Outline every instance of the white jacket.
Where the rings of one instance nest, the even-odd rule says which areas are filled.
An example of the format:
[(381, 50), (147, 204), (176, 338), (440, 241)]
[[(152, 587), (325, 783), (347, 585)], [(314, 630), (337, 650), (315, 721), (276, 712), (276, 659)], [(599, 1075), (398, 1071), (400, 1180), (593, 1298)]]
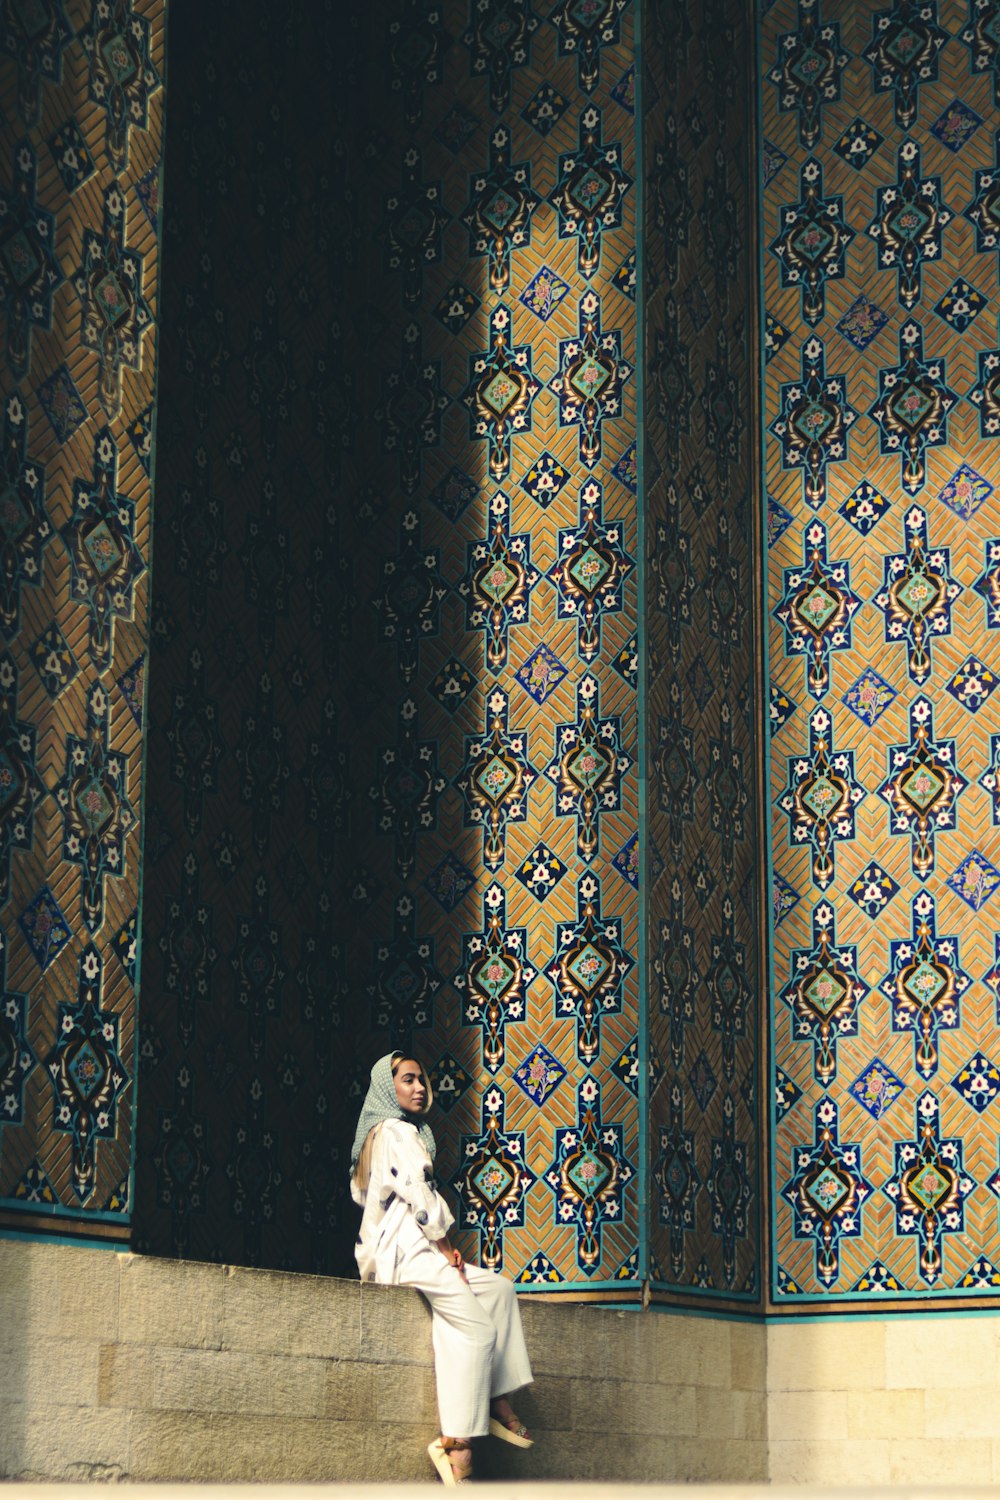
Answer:
[(353, 1176), (351, 1180), (352, 1199), (363, 1208), (363, 1219), (354, 1251), (362, 1279), (391, 1285), (397, 1281), (397, 1266), (404, 1252), (422, 1240), (432, 1245), (447, 1235), (455, 1219), (433, 1183), (433, 1165), (415, 1126), (402, 1119), (389, 1118), (376, 1128), (368, 1190), (361, 1190)]

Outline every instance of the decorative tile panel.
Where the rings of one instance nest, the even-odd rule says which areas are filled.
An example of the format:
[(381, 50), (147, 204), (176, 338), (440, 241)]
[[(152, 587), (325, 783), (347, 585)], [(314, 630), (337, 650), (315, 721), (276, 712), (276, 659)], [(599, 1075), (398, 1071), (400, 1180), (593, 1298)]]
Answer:
[[(995, 913), (1000, 864), (994, 708), (1000, 661), (993, 644), (1000, 615), (998, 524), (1000, 373), (994, 313), (997, 301), (996, 6), (901, 0), (867, 9), (844, 0), (822, 0), (822, 8), (779, 0), (761, 7), (763, 130), (782, 171), (769, 180), (764, 164), (760, 256), (765, 308), (790, 336), (762, 365), (766, 493), (785, 513), (766, 560), (771, 693), (803, 698), (802, 632), (791, 630), (789, 577), (801, 574), (816, 523), (824, 527), (826, 556), (843, 564), (856, 602), (848, 630), (822, 655), (830, 744), (849, 757), (861, 799), (852, 825), (843, 819), (830, 878), (820, 886), (839, 954), (851, 954), (860, 996), (845, 1030), (831, 1029), (837, 1068), (817, 1070), (817, 1021), (806, 1028), (783, 990), (769, 1015), (773, 1150), (768, 1168), (773, 1259), (768, 1278), (774, 1310), (842, 1308), (857, 1299), (963, 1305), (994, 1295), (993, 1269), (1000, 1261), (1000, 1227), (988, 1180), (996, 1157), (993, 1091), (996, 1016)], [(769, 877), (775, 888), (809, 892), (771, 927), (773, 971), (783, 976), (815, 947), (817, 847), (813, 830), (781, 806), (795, 793), (789, 769), (815, 760), (815, 719), (798, 712), (785, 718), (767, 757), (772, 819)], [(788, 440), (789, 387), (803, 386), (805, 349), (815, 340), (826, 350), (826, 371), (843, 377), (854, 419), (843, 456), (825, 465), (826, 496), (805, 487)], [(831, 231), (852, 231), (841, 274), (832, 243), (790, 279), (788, 206), (808, 208), (808, 173), (831, 210)], [(820, 22), (836, 34), (839, 71), (825, 98), (807, 95), (788, 61), (783, 89), (776, 89), (773, 58), (807, 56)], [(814, 69), (832, 82), (832, 36)]]

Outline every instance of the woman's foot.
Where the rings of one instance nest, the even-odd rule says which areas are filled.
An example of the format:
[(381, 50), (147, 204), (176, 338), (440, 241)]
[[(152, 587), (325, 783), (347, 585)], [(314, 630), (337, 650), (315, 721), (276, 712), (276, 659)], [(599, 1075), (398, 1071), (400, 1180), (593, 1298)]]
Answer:
[(472, 1451), (471, 1446), (467, 1441), (456, 1439), (442, 1439), (442, 1445), (445, 1449), (451, 1467), (455, 1482), (459, 1483), (472, 1477)]
[(490, 1427), (491, 1434), (518, 1447), (529, 1447), (534, 1443), (529, 1431), (517, 1416), (506, 1397), (498, 1397), (491, 1401), (490, 1410), (491, 1414)]
[(428, 1448), (429, 1455), (445, 1485), (456, 1485), (472, 1478), (472, 1453), (470, 1444), (466, 1440), (447, 1437), (443, 1435), (432, 1441)]

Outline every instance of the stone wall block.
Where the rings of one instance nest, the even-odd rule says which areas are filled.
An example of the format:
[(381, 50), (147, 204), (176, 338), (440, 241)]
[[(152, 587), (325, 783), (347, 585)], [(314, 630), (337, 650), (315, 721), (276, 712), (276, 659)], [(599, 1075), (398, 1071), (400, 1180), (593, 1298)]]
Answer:
[(0, 1479), (59, 1479), (69, 1481), (120, 1479), (128, 1475), (130, 1413), (126, 1411), (53, 1404), (34, 1406), (27, 1403), (2, 1402), (0, 1406)]
[(1000, 1321), (988, 1317), (941, 1322), (931, 1315), (923, 1319), (911, 1317), (891, 1321), (886, 1327), (884, 1383), (887, 1388), (911, 1388), (918, 1381), (936, 1389), (949, 1388), (987, 1387), (995, 1383), (1000, 1372)]
[(644, 1433), (666, 1437), (693, 1435), (696, 1431), (696, 1408), (695, 1391), (691, 1388), (669, 1388), (636, 1382), (595, 1380), (587, 1383), (585, 1408), (588, 1422), (610, 1432)]
[(407, 1288), (384, 1287), (373, 1284), (362, 1284), (360, 1291), (360, 1354), (362, 1358), (378, 1362), (433, 1365), (430, 1308), (415, 1290)]
[(968, 1440), (953, 1436), (948, 1439), (900, 1437), (890, 1441), (890, 1483), (897, 1484), (945, 1486), (944, 1494), (960, 1492), (950, 1487), (985, 1485), (991, 1472), (993, 1445), (989, 1439)]
[[(813, 1484), (864, 1486), (887, 1485), (890, 1481), (890, 1443), (886, 1440), (829, 1441), (820, 1439), (775, 1442), (772, 1438), (769, 1449), (770, 1480), (772, 1484), (802, 1485)], [(929, 1482), (926, 1470), (920, 1477), (925, 1482)]]
[(846, 1439), (848, 1435), (847, 1414), (847, 1395), (845, 1391), (812, 1390), (772, 1393), (768, 1403), (768, 1431), (771, 1442), (778, 1442), (817, 1439), (821, 1440)]
[(0, 1322), (6, 1343), (24, 1348), (37, 1338), (49, 1337), (82, 1341), (115, 1341), (118, 1335), (119, 1269), (122, 1256), (112, 1251), (66, 1246), (45, 1246), (43, 1252), (20, 1241), (0, 1241)]
[(296, 1355), (304, 1354), (330, 1358), (357, 1358), (359, 1350), (359, 1301), (357, 1285), (338, 1279), (226, 1267), (223, 1285), (223, 1344), (225, 1348)]
[(401, 1422), (426, 1425), (430, 1436), (437, 1430), (438, 1418), (435, 1376), (432, 1368), (394, 1364), (377, 1368), (374, 1373), (375, 1404), (372, 1409), (380, 1422)]
[(650, 1315), (655, 1319), (654, 1377), (658, 1382), (670, 1385), (720, 1387), (728, 1387), (731, 1367), (731, 1323), (700, 1317), (668, 1317), (655, 1313)]
[(0, 1401), (26, 1402), (33, 1406), (51, 1401), (53, 1393), (53, 1370), (59, 1370), (59, 1396), (67, 1404), (95, 1407), (98, 1403), (99, 1348), (96, 1342), (47, 1336), (21, 1341), (15, 1328), (3, 1324), (0, 1328)]
[(328, 1419), (340, 1421), (361, 1420), (375, 1410), (377, 1381), (380, 1367), (353, 1361), (330, 1360), (325, 1363), (326, 1394), (325, 1399), (325, 1414)]
[(570, 1348), (580, 1351), (580, 1359), (589, 1374), (599, 1378), (610, 1373), (611, 1359), (610, 1340), (616, 1314), (594, 1306), (577, 1304), (571, 1308), (552, 1302), (543, 1302), (530, 1295), (523, 1295), (519, 1299), (526, 1340), (534, 1372), (561, 1375), (566, 1373), (565, 1349)]
[(121, 1256), (120, 1298), (121, 1342), (155, 1345), (174, 1345), (191, 1348), (221, 1348), (223, 1339), (223, 1293), (226, 1272), (223, 1267), (188, 1261), (181, 1262), (134, 1255)]
[(289, 1358), (239, 1352), (190, 1351), (167, 1348), (154, 1352), (151, 1406), (159, 1410), (179, 1410), (256, 1415), (281, 1415), (319, 1418), (325, 1415), (327, 1386), (325, 1362), (317, 1358)]
[(737, 1390), (762, 1391), (766, 1388), (767, 1332), (765, 1325), (732, 1321), (730, 1325), (730, 1388)]
[(764, 1391), (729, 1391), (712, 1388), (701, 1388), (696, 1391), (696, 1432), (706, 1438), (763, 1440), (766, 1436), (766, 1397)]
[(853, 1438), (898, 1438), (902, 1433), (922, 1437), (925, 1432), (925, 1390), (859, 1390), (847, 1392), (848, 1437)]
[[(767, 1329), (767, 1383), (769, 1391), (844, 1391), (867, 1385), (883, 1386), (888, 1333), (896, 1326), (874, 1318), (868, 1323), (862, 1321), (770, 1324)], [(912, 1388), (914, 1364), (909, 1355), (905, 1362), (906, 1379), (897, 1383)]]
[(145, 1346), (127, 1345), (102, 1345), (99, 1350), (98, 1402), (101, 1407), (151, 1409), (153, 1405), (153, 1384), (155, 1351)]
[(674, 1449), (673, 1466), (667, 1475), (667, 1482), (678, 1484), (738, 1484), (766, 1482), (768, 1475), (767, 1443), (720, 1439), (710, 1442), (698, 1438), (677, 1441)]

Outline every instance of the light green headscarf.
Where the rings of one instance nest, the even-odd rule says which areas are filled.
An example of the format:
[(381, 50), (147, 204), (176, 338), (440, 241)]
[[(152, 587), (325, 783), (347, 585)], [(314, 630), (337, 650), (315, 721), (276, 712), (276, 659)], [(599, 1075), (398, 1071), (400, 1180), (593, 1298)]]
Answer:
[[(361, 1112), (352, 1148), (351, 1171), (353, 1175), (362, 1147), (371, 1129), (389, 1118), (409, 1120), (415, 1125), (433, 1163), (436, 1145), (432, 1130), (422, 1117), (418, 1122), (403, 1110), (396, 1095), (392, 1067), (394, 1060), (410, 1055), (397, 1050), (380, 1058), (371, 1069), (371, 1081)], [(428, 1107), (434, 1098), (428, 1078), (426, 1082)]]

